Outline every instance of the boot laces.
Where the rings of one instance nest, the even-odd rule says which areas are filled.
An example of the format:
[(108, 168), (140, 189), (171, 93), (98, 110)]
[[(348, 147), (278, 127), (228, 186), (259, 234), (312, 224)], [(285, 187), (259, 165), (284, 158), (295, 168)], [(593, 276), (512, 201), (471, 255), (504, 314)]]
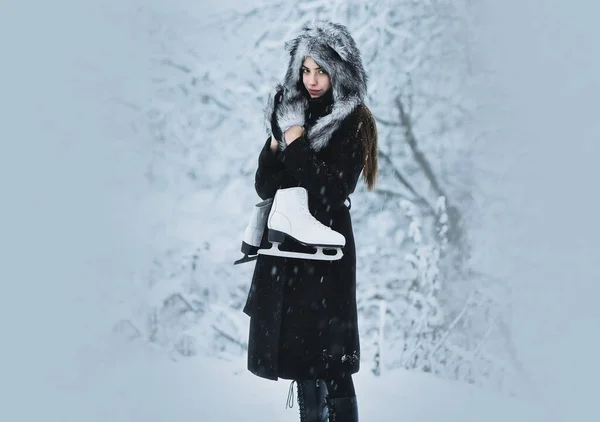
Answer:
[(290, 384), (290, 388), (288, 392), (288, 396), (287, 403), (285, 407), (287, 409), (288, 407), (291, 408), (294, 406), (294, 382), (296, 382), (296, 387), (298, 391), (298, 409), (300, 413), (300, 422), (307, 422), (306, 417), (306, 406), (304, 394), (304, 390), (298, 381), (293, 380)]
[(286, 404), (286, 409), (288, 408), (292, 408), (293, 406), (293, 396), (294, 398), (293, 389), (293, 385), (295, 381), (293, 379), (292, 381), (289, 388), (287, 401)]
[(336, 412), (334, 403), (332, 399), (331, 399), (328, 394), (325, 399), (326, 401), (326, 405), (328, 409), (329, 422), (335, 422), (336, 420)]

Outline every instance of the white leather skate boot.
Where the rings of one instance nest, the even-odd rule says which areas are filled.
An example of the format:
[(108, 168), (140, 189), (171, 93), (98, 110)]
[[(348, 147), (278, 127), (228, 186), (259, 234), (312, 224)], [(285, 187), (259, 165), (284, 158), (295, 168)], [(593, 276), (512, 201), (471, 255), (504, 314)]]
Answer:
[[(323, 260), (339, 260), (343, 255), (341, 248), (345, 245), (345, 237), (317, 220), (311, 214), (308, 207), (308, 194), (305, 188), (299, 187), (280, 189), (276, 192), (267, 222), (268, 232), (268, 239), (272, 244), (271, 249), (259, 249), (258, 254), (304, 259)], [(302, 244), (316, 249), (315, 253), (305, 253), (279, 250), (279, 245), (285, 241), (286, 236)], [(332, 250), (336, 255), (330, 255), (323, 253), (324, 249)]]
[(241, 248), (241, 252), (245, 255), (233, 263), (235, 265), (255, 260), (258, 256), (257, 252), (258, 252), (266, 225), (267, 219), (273, 202), (273, 198), (270, 198), (255, 205), (255, 206), (251, 215), (250, 221), (245, 230)]

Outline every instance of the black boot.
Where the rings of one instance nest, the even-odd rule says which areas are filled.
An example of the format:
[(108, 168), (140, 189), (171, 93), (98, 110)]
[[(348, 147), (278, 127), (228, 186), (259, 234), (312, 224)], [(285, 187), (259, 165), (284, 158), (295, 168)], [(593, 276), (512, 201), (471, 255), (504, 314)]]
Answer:
[(298, 401), (300, 412), (300, 422), (327, 422), (328, 418), (326, 401), (327, 389), (325, 382), (320, 380), (312, 380), (308, 381), (297, 381)]
[(328, 397), (326, 398), (329, 417), (329, 422), (358, 422), (358, 409), (356, 395), (351, 397), (345, 397), (332, 399)]

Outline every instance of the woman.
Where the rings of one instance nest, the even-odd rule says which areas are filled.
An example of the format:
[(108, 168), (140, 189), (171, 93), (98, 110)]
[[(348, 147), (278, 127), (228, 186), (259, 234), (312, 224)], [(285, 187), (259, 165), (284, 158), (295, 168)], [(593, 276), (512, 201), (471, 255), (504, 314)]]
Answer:
[[(373, 189), (377, 174), (377, 131), (374, 119), (364, 102), (367, 78), (357, 47), (345, 26), (325, 21), (319, 21), (305, 26), (299, 36), (285, 45), (291, 56), (284, 81), (269, 100), (266, 115), (269, 136), (259, 156), (255, 182), (256, 191), (262, 199), (272, 198), (279, 189), (303, 187), (308, 193), (308, 210), (319, 222), (342, 234), (346, 241), (341, 260), (325, 261), (259, 255), (244, 312), (251, 317), (248, 350), (248, 369), (258, 376), (274, 380), (282, 378), (297, 382), (301, 422), (331, 421), (346, 422), (358, 421), (357, 401), (351, 375), (359, 370), (359, 339), (357, 323), (355, 246), (348, 202), (361, 174), (369, 190)], [(261, 248), (269, 248), (267, 236), (263, 236)], [(296, 250), (310, 249), (303, 246), (293, 245)]]

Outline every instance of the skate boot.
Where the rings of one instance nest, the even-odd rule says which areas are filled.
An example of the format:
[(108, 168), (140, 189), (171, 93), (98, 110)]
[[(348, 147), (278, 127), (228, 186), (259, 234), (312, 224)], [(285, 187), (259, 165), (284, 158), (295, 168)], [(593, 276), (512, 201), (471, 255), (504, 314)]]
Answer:
[(328, 397), (326, 399), (328, 411), (329, 422), (358, 422), (358, 414), (357, 399), (355, 395), (351, 397), (345, 397), (332, 399)]
[(272, 197), (255, 205), (248, 225), (245, 230), (241, 248), (241, 252), (245, 255), (241, 258), (233, 263), (235, 265), (255, 260), (258, 256), (257, 252), (258, 252), (266, 225), (267, 218), (273, 202)]
[[(309, 380), (307, 381), (292, 381), (290, 388), (290, 394), (293, 394), (292, 390), (293, 384), (295, 382), (297, 383), (297, 393), (300, 416), (300, 422), (328, 422), (328, 410), (326, 400), (327, 388), (325, 382), (320, 380)], [(290, 402), (290, 396), (288, 396), (288, 406)]]
[[(268, 239), (272, 244), (271, 249), (259, 249), (258, 254), (293, 258), (331, 261), (340, 259), (343, 255), (341, 248), (345, 245), (345, 237), (317, 220), (311, 214), (308, 207), (308, 194), (305, 188), (299, 187), (280, 189), (276, 192), (267, 222), (268, 230)], [(316, 248), (314, 253), (306, 253), (280, 250), (279, 245), (289, 238), (303, 245)], [(332, 250), (335, 254), (330, 255), (323, 253), (323, 249)]]

